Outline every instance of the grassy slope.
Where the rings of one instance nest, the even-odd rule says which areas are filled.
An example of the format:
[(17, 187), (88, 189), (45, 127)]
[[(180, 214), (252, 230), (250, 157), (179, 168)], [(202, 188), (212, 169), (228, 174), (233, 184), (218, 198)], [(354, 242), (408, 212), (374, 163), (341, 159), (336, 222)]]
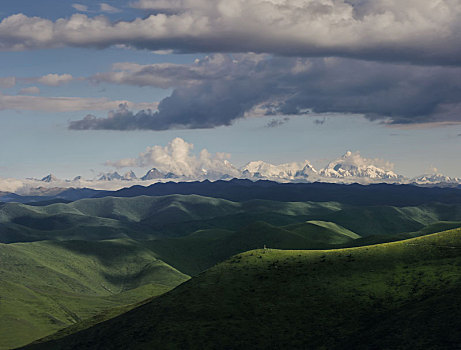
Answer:
[(120, 306), (126, 306), (165, 292), (185, 281), (188, 277), (156, 258), (154, 253), (134, 242), (117, 240), (101, 242), (81, 242), (77, 241), (21, 243), (8, 245), (0, 244), (0, 348), (7, 348), (24, 344), (81, 320), (95, 315), (105, 310)]
[(417, 231), (411, 232), (404, 232), (399, 234), (393, 235), (371, 235), (364, 237), (359, 238), (341, 245), (343, 247), (356, 247), (360, 246), (377, 244), (398, 241), (426, 235), (443, 231), (457, 228), (461, 227), (461, 221), (452, 222), (448, 221), (440, 221), (428, 225)]
[[(92, 316), (101, 311), (108, 319), (127, 307), (104, 311), (115, 306), (139, 301), (145, 298), (165, 292), (186, 279), (163, 261), (188, 274), (197, 274), (234, 254), (250, 249), (265, 246), (283, 248), (312, 248), (320, 245), (326, 247), (331, 242), (352, 240), (357, 235), (337, 225), (316, 221), (279, 228), (265, 223), (256, 223), (234, 232), (216, 229), (199, 231), (186, 237), (142, 242), (124, 239), (108, 241), (51, 241), (0, 245), (0, 279), (3, 283), (0, 287), (0, 297), (3, 301), (0, 305), (0, 335), (0, 348), (16, 343), (22, 333), (29, 335), (22, 341), (30, 341), (72, 323)], [(103, 315), (98, 315), (99, 322)]]
[(28, 349), (139, 349), (274, 348), (361, 349), (378, 348), (401, 349), (438, 349), (457, 348), (461, 343), (461, 228), (409, 240), (365, 247), (324, 251), (299, 251), (257, 250), (241, 254), (211, 269), (162, 296), (125, 314), (75, 334), (50, 342), (28, 347)]
[(318, 221), (311, 221), (302, 223), (279, 227), (271, 225), (265, 222), (256, 222), (235, 231), (216, 229), (199, 230), (192, 234), (185, 237), (148, 241), (144, 245), (154, 251), (160, 259), (189, 275), (195, 275), (236, 254), (253, 249), (261, 248), (265, 246), (272, 248), (285, 249), (308, 249), (329, 248), (337, 244), (343, 244), (350, 243), (359, 236), (350, 231), (335, 224)]

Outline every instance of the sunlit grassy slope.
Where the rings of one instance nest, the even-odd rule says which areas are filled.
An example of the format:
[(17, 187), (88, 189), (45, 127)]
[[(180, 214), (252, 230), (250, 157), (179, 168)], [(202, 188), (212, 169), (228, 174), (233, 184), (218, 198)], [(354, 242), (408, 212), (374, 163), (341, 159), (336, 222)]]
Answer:
[(183, 272), (189, 275), (195, 275), (205, 270), (237, 253), (266, 246), (271, 248), (286, 249), (327, 249), (340, 244), (350, 244), (360, 236), (344, 228), (332, 223), (317, 221), (310, 221), (301, 223), (278, 227), (264, 222), (256, 222), (241, 229), (234, 231), (219, 229), (211, 229), (199, 230), (185, 237), (148, 241), (144, 242), (145, 246), (155, 251), (159, 258)]
[(189, 278), (157, 258), (153, 252), (134, 242), (116, 240), (103, 242), (44, 242), (9, 244), (0, 244), (0, 348), (4, 349), (25, 344), (33, 340), (51, 333), (61, 328), (118, 306), (126, 306), (165, 292), (185, 281)]
[(407, 240), (364, 247), (323, 251), (254, 250), (235, 256), (148, 303), (115, 318), (74, 334), (30, 347), (28, 349), (239, 349), (245, 348), (276, 349), (452, 349), (461, 346), (461, 228)]

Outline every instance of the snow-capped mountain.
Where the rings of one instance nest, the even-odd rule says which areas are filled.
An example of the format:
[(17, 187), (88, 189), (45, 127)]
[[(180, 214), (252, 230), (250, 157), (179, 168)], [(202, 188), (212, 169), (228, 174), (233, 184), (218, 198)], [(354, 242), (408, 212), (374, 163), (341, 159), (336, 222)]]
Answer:
[(372, 164), (373, 161), (362, 157), (357, 153), (353, 153), (348, 151), (340, 158), (328, 164), (325, 168), (320, 171), (321, 177), (342, 179), (347, 178), (366, 178), (374, 180), (396, 180), (402, 177), (392, 171), (380, 168)]
[(98, 181), (115, 181), (119, 180), (130, 181), (138, 179), (135, 173), (131, 170), (127, 172), (122, 176), (116, 171), (114, 172), (104, 173), (99, 176)]
[(136, 174), (131, 170), (121, 175), (117, 171), (99, 174), (96, 179), (88, 180), (78, 176), (71, 180), (61, 180), (50, 174), (41, 179), (34, 178), (18, 179), (0, 179), (0, 191), (9, 192), (17, 192), (23, 194), (33, 193), (56, 188), (88, 188), (110, 190), (123, 188), (133, 184), (140, 185), (146, 185), (156, 182), (164, 182), (173, 181), (180, 182), (209, 180), (213, 181), (240, 178), (255, 180), (261, 179), (282, 182), (309, 182), (354, 183), (368, 184), (375, 183), (383, 183), (414, 184), (424, 186), (461, 186), (461, 178), (445, 176), (439, 173), (426, 174), (410, 179), (391, 171), (392, 165), (382, 160), (364, 158), (357, 152), (348, 151), (341, 157), (329, 163), (322, 169), (316, 170), (309, 161), (288, 163), (276, 165), (261, 161), (252, 161), (239, 169), (226, 159), (205, 157), (198, 163), (194, 160), (187, 163), (174, 164), (161, 168), (151, 168), (142, 178), (137, 178)]
[(124, 180), (129, 181), (138, 179), (135, 173), (131, 170), (127, 172), (122, 176), (122, 180)]
[(241, 172), (244, 177), (263, 178), (268, 179), (278, 179), (289, 180), (299, 176), (300, 177), (308, 177), (318, 173), (317, 172), (308, 161), (302, 162), (284, 163), (286, 164), (275, 165), (261, 161), (254, 161), (247, 164), (240, 169)]
[(299, 170), (295, 175), (295, 177), (311, 178), (314, 177), (314, 178), (318, 176), (318, 172), (306, 159), (305, 164), (305, 165), (300, 172)]
[(50, 182), (54, 182), (58, 181), (58, 178), (52, 174), (50, 174), (46, 176), (41, 179), (40, 181), (50, 183)]
[(230, 162), (226, 159), (223, 160), (213, 160), (209, 161), (204, 164), (203, 163), (201, 168), (197, 170), (195, 177), (198, 179), (203, 179), (216, 180), (225, 179), (240, 178), (242, 175), (241, 171), (237, 168)]
[(264, 179), (287, 181), (295, 180), (320, 181), (326, 181), (330, 182), (339, 181), (344, 182), (357, 181), (361, 182), (386, 181), (396, 182), (404, 179), (403, 177), (390, 170), (382, 168), (374, 164), (375, 160), (372, 160), (361, 157), (359, 153), (355, 153), (348, 151), (341, 157), (331, 162), (324, 168), (318, 171), (307, 160), (301, 163), (291, 163), (275, 165), (261, 161), (257, 161), (251, 162), (241, 168), (242, 176), (247, 178)]
[(442, 184), (440, 183), (449, 184), (460, 184), (461, 182), (461, 178), (445, 176), (445, 175), (438, 173), (435, 173), (431, 174), (425, 174), (414, 178), (410, 181), (420, 184)]
[(115, 171), (116, 172), (112, 172), (101, 174), (98, 180), (101, 181), (107, 181), (122, 180), (123, 178), (119, 173)]
[(151, 168), (142, 178), (141, 176), (141, 180), (147, 181), (148, 180), (152, 180), (165, 178), (165, 176), (166, 174), (160, 171), (156, 168)]

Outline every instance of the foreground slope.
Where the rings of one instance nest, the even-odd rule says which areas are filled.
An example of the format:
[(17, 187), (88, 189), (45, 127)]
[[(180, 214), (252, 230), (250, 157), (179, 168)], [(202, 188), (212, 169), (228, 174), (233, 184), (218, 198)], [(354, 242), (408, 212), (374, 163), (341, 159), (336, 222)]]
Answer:
[(256, 250), (238, 255), (183, 284), (172, 291), (146, 304), (115, 318), (74, 334), (63, 337), (65, 332), (47, 342), (28, 346), (27, 349), (179, 349), (247, 348), (276, 349), (280, 348), (351, 349), (387, 348), (392, 349), (438, 349), (457, 348), (461, 346), (461, 228), (408, 240), (365, 247), (322, 251), (300, 251)]
[(82, 320), (114, 307), (127, 306), (153, 296), (161, 294), (186, 281), (188, 277), (155, 257), (154, 253), (131, 241), (115, 241), (100, 242), (44, 242), (9, 244), (0, 244), (0, 349), (20, 346)]

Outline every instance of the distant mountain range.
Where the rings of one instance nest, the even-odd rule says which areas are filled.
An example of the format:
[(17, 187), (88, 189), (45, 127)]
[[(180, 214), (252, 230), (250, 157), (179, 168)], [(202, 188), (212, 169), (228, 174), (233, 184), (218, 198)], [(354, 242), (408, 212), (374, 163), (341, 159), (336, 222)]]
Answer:
[(139, 177), (131, 170), (122, 175), (116, 171), (99, 174), (95, 179), (84, 179), (80, 175), (71, 180), (62, 180), (51, 174), (39, 179), (14, 180), (17, 190), (11, 190), (8, 181), (4, 185), (0, 177), (0, 191), (19, 193), (23, 195), (47, 195), (50, 189), (56, 188), (60, 189), (69, 188), (89, 188), (101, 190), (115, 190), (136, 185), (149, 185), (153, 183), (173, 181), (178, 182), (229, 180), (235, 178), (255, 181), (260, 180), (268, 180), (283, 183), (291, 182), (298, 183), (310, 183), (317, 182), (350, 184), (357, 183), (366, 185), (375, 183), (408, 184), (414, 184), (426, 186), (457, 186), (461, 184), (461, 178), (447, 176), (437, 173), (421, 175), (413, 178), (408, 178), (393, 171), (390, 165), (377, 160), (363, 158), (359, 154), (348, 151), (341, 157), (329, 163), (323, 169), (316, 169), (308, 160), (276, 165), (261, 161), (252, 161), (240, 168), (236, 168), (227, 160), (221, 163), (220, 167), (212, 166), (208, 169), (201, 168), (189, 174), (177, 173), (156, 168), (149, 169), (144, 176)]

